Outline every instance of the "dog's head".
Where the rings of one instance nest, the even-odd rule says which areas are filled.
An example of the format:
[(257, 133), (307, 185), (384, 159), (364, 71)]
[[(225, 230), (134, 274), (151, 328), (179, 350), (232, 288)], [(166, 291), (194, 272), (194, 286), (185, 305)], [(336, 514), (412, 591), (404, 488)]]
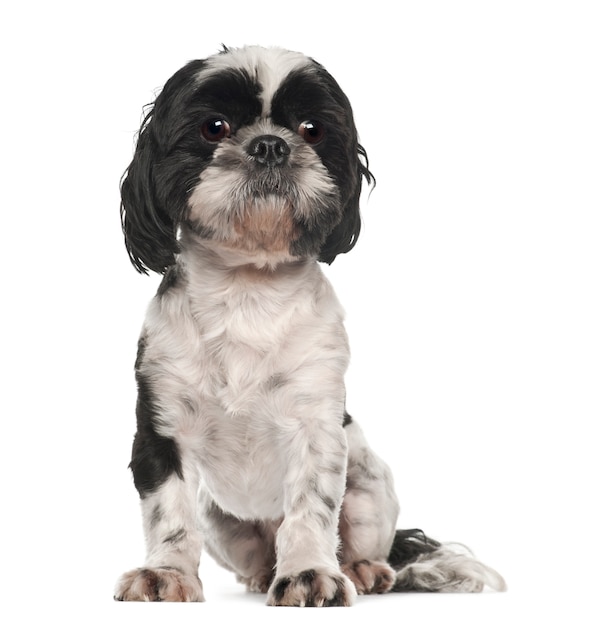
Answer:
[(347, 252), (355, 245), (360, 229), (359, 199), (363, 177), (371, 181), (364, 150), (359, 144), (349, 101), (332, 76), (319, 64), (303, 55), (278, 48), (251, 47), (226, 50), (207, 59), (190, 62), (169, 79), (147, 114), (140, 129), (135, 154), (121, 184), (121, 216), (128, 251), (135, 268), (144, 273), (149, 269), (161, 273), (174, 263), (184, 232), (214, 246), (235, 251), (261, 265), (311, 256), (330, 264), (338, 254)]

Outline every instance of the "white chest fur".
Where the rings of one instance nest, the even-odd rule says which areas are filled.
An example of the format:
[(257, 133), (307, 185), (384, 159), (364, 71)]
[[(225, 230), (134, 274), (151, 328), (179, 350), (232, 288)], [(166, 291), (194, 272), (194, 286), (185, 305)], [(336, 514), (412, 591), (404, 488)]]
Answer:
[(217, 268), (210, 261), (204, 273), (199, 273), (197, 264), (184, 262), (182, 289), (171, 288), (154, 300), (146, 322), (148, 341), (143, 369), (158, 386), (158, 395), (162, 400), (160, 434), (174, 438), (187, 460), (198, 474), (202, 487), (226, 510), (240, 517), (279, 517), (282, 509), (282, 486), (288, 460), (285, 455), (287, 441), (298, 436), (298, 431), (314, 429), (316, 422), (341, 420), (344, 406), (344, 375), (348, 362), (348, 348), (341, 307), (318, 265), (313, 262), (289, 265), (269, 273), (248, 269)]

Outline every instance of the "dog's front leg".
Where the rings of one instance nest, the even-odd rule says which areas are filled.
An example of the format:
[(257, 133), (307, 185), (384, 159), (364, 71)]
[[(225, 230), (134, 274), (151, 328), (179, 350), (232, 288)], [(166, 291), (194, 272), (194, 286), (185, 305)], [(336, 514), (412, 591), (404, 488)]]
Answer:
[[(200, 601), (204, 599), (198, 572), (202, 544), (202, 540), (196, 525), (196, 504), (199, 479), (196, 471), (190, 463), (184, 463), (177, 441), (172, 437), (159, 432), (163, 424), (173, 421), (170, 416), (175, 414), (175, 397), (165, 397), (162, 393), (165, 385), (160, 385), (161, 397), (156, 401), (156, 383), (142, 372), (144, 347), (141, 343), (137, 366), (138, 393), (137, 414), (138, 429), (133, 446), (131, 466), (135, 484), (140, 496), (147, 555), (144, 567), (133, 570), (123, 575), (116, 586), (115, 598), (119, 600), (136, 601)], [(162, 406), (167, 406), (169, 416), (162, 415)]]
[(201, 582), (198, 576), (198, 571), (202, 542), (198, 532), (195, 527), (195, 489), (183, 479), (173, 474), (156, 491), (142, 498), (141, 503), (147, 551), (145, 566), (128, 572), (119, 579), (115, 595), (116, 599), (130, 601), (204, 601)]
[(288, 460), (289, 466), (285, 486), (284, 519), (278, 530), (276, 539), (277, 555), (276, 575), (268, 595), (268, 604), (276, 606), (348, 606), (353, 602), (355, 591), (351, 581), (341, 573), (337, 559), (338, 541), (338, 517), (345, 487), (347, 452), (344, 430), (337, 420), (326, 422), (321, 419), (298, 420), (289, 436)]

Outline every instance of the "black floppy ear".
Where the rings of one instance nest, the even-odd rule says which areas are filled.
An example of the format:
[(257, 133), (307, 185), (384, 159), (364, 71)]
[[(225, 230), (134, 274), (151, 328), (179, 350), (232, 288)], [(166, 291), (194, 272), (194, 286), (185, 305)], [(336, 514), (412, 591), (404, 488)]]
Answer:
[(198, 174), (197, 165), (186, 150), (178, 149), (183, 133), (195, 134), (192, 125), (196, 122), (187, 107), (196, 90), (196, 78), (203, 65), (202, 59), (188, 63), (174, 74), (166, 83), (143, 120), (138, 137), (134, 156), (122, 179), (121, 186), (121, 220), (127, 249), (132, 263), (139, 272), (147, 274), (149, 269), (161, 274), (175, 262), (175, 255), (178, 251), (177, 231), (186, 214), (186, 194)]
[(353, 164), (351, 175), (353, 179), (352, 191), (349, 197), (344, 199), (343, 212), (343, 217), (330, 234), (321, 249), (319, 256), (319, 261), (331, 264), (338, 254), (347, 253), (356, 245), (361, 229), (361, 220), (359, 202), (363, 180), (364, 178), (369, 185), (375, 186), (375, 178), (369, 170), (366, 151), (361, 145), (357, 144), (354, 157), (352, 158)]
[(171, 218), (160, 204), (157, 197), (153, 169), (157, 151), (151, 121), (155, 109), (151, 109), (142, 122), (133, 159), (123, 176), (120, 188), (121, 194), (120, 212), (126, 247), (132, 263), (140, 273), (147, 273), (149, 269), (159, 273), (164, 273), (167, 267), (174, 263), (174, 255), (177, 251), (176, 226)]

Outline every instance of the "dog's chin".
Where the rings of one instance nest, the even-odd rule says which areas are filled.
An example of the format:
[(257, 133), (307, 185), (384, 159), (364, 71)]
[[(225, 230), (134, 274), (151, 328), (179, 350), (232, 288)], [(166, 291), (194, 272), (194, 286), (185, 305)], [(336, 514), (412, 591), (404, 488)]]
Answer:
[(301, 229), (298, 225), (294, 216), (295, 210), (292, 202), (284, 196), (273, 193), (246, 198), (226, 212), (231, 216), (222, 229), (204, 227), (198, 220), (193, 219), (190, 223), (190, 231), (200, 239), (202, 245), (221, 256), (229, 265), (248, 264), (260, 269), (275, 269), (278, 265), (300, 260), (302, 255), (294, 254), (294, 245), (301, 235)]
[(258, 252), (262, 251), (274, 254), (280, 254), (289, 251), (292, 244), (298, 237), (299, 229), (294, 220), (294, 208), (290, 201), (280, 196), (271, 194), (263, 198), (254, 198), (247, 204), (242, 212), (234, 217), (233, 226), (234, 236), (228, 241), (229, 245), (251, 252)]
[(304, 189), (288, 184), (280, 175), (267, 177), (267, 184), (261, 184), (262, 177), (249, 181), (248, 185), (236, 186), (232, 192), (223, 194), (205, 193), (214, 189), (207, 179), (194, 189), (189, 200), (190, 213), (188, 217), (190, 230), (211, 249), (231, 259), (232, 264), (240, 263), (268, 269), (284, 263), (291, 263), (307, 258), (317, 258), (327, 235), (341, 216), (341, 211), (338, 194), (329, 186), (330, 193), (319, 196), (305, 193)]

